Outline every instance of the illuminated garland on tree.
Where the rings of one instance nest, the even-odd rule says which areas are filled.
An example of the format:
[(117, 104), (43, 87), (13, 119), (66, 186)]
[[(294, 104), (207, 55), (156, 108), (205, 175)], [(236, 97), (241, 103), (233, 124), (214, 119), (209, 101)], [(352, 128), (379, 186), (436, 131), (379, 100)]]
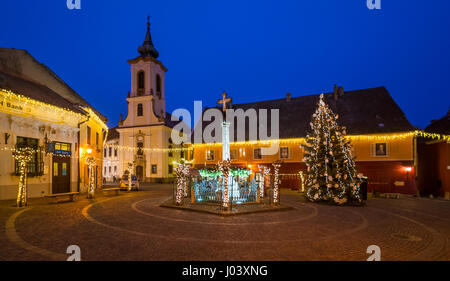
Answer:
[(278, 160), (273, 163), (272, 164), (274, 168), (274, 183), (273, 198), (273, 202), (274, 204), (278, 204), (279, 202), (279, 169), (281, 166), (282, 162), (279, 160)]
[(204, 178), (216, 178), (221, 175), (221, 172), (216, 169), (212, 169), (211, 168), (207, 169), (200, 169), (199, 172), (200, 176)]
[(223, 201), (222, 207), (226, 209), (230, 208), (229, 207), (228, 185), (228, 179), (230, 172), (231, 161), (229, 160), (225, 160), (218, 164), (218, 167), (221, 172), (223, 176)]
[(300, 179), (301, 183), (301, 192), (304, 192), (305, 190), (305, 183), (304, 185), (305, 181), (303, 171), (300, 171), (299, 174)]
[(187, 191), (186, 193), (187, 187), (187, 178), (190, 173), (190, 169), (188, 165), (184, 164), (178, 164), (177, 168), (176, 166), (175, 168), (175, 172), (177, 179), (176, 200), (176, 204), (178, 205), (182, 205), (183, 191), (185, 191), (185, 196), (187, 196)]
[(132, 189), (132, 176), (134, 171), (132, 170), (134, 170), (133, 167), (134, 169), (133, 163), (128, 163), (129, 176), (128, 177), (128, 191), (131, 191)]
[(14, 158), (18, 163), (19, 167), (19, 183), (17, 201), (17, 207), (27, 206), (27, 164), (33, 160), (33, 156), (36, 152), (36, 150), (32, 148), (28, 147), (19, 147), (14, 150), (12, 154)]
[(89, 182), (88, 189), (88, 193), (87, 198), (92, 199), (90, 198), (94, 198), (95, 188), (95, 179), (94, 174), (95, 158), (93, 157), (87, 157), (86, 159), (86, 163), (88, 166)]
[(325, 103), (321, 94), (316, 112), (312, 115), (313, 119), (310, 125), (313, 131), (311, 137), (308, 134), (305, 149), (304, 160), (307, 166), (307, 173), (306, 186), (307, 190), (306, 197), (312, 202), (324, 201), (340, 205), (349, 203), (354, 204), (360, 204), (362, 200), (360, 196), (359, 189), (361, 181), (357, 176), (356, 168), (352, 154), (352, 147), (348, 138), (346, 138), (346, 131), (345, 127), (340, 127), (337, 123), (338, 118)]
[(241, 178), (245, 178), (244, 179), (248, 177), (252, 174), (252, 170), (243, 168), (232, 168), (234, 169), (230, 169), (230, 172), (233, 177), (238, 176)]
[(262, 173), (262, 181), (260, 183), (260, 197), (263, 198), (264, 196), (265, 184), (267, 176), (270, 174), (270, 168), (263, 165), (258, 165), (259, 172)]

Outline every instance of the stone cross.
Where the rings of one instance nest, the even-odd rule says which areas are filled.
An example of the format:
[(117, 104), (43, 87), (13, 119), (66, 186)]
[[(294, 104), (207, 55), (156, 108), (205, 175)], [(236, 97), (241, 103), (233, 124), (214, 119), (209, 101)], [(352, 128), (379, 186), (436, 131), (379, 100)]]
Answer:
[(222, 104), (223, 108), (223, 112), (225, 112), (227, 107), (227, 103), (231, 103), (232, 102), (232, 98), (230, 97), (227, 98), (227, 93), (225, 92), (223, 92), (222, 97), (223, 98), (216, 103), (221, 104)]

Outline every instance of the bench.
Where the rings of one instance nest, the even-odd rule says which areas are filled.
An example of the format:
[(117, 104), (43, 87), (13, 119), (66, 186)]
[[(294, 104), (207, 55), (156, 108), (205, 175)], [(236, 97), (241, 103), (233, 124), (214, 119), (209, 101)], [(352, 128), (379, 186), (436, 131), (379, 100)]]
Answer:
[(109, 192), (113, 192), (116, 194), (114, 195), (119, 195), (120, 193), (120, 188), (106, 188), (102, 189), (102, 190), (104, 194)]
[(384, 194), (380, 194), (381, 199), (382, 198), (391, 199), (400, 199), (400, 194), (398, 193), (382, 193)]
[(80, 194), (79, 192), (69, 192), (67, 193), (60, 193), (47, 195), (44, 197), (52, 198), (56, 201), (54, 202), (59, 202), (58, 199), (60, 197), (64, 197), (68, 196), (69, 197), (69, 201), (73, 202), (74, 200), (74, 196)]

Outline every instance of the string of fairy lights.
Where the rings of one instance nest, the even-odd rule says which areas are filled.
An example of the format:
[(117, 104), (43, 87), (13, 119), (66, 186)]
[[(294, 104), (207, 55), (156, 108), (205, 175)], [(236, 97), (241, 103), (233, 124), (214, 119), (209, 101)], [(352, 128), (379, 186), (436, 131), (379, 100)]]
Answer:
[(20, 176), (19, 181), (19, 185), (17, 199), (17, 207), (22, 207), (27, 206), (27, 165), (33, 158), (34, 153), (34, 149), (27, 147), (21, 147), (16, 149), (13, 153), (13, 157), (19, 164), (19, 172)]
[(279, 204), (279, 186), (280, 182), (279, 177), (279, 170), (281, 166), (282, 162), (281, 161), (277, 161), (273, 163), (272, 163), (274, 170), (274, 180), (273, 187), (274, 185), (273, 192), (273, 203), (275, 204)]
[(218, 164), (218, 168), (221, 173), (222, 173), (224, 181), (223, 192), (223, 199), (222, 206), (224, 209), (228, 209), (229, 207), (229, 197), (228, 193), (229, 193), (228, 187), (229, 173), (230, 175), (231, 165), (231, 160), (224, 160)]
[(182, 205), (183, 196), (183, 192), (185, 195), (184, 197), (188, 196), (187, 195), (187, 191), (188, 177), (190, 173), (190, 168), (189, 164), (183, 163), (176, 163), (178, 164), (174, 169), (176, 176), (177, 180), (176, 197), (176, 204), (178, 205)]
[[(357, 141), (368, 141), (372, 142), (381, 141), (388, 141), (401, 140), (416, 137), (428, 138), (438, 140), (443, 140), (447, 141), (450, 140), (450, 135), (445, 135), (433, 133), (429, 133), (421, 130), (416, 130), (414, 131), (382, 135), (345, 135), (344, 137), (352, 142)], [(116, 144), (105, 144), (104, 148), (109, 149), (116, 149), (122, 151), (128, 151), (135, 152), (139, 150), (146, 152), (168, 152), (191, 151), (197, 148), (202, 148), (221, 147), (223, 143), (219, 142), (214, 143), (186, 144), (186, 147), (161, 148), (151, 147), (143, 147), (124, 146)], [(269, 146), (276, 143), (283, 144), (301, 145), (306, 144), (307, 138), (293, 138), (289, 139), (261, 140), (256, 141), (234, 142), (230, 142), (230, 146)]]

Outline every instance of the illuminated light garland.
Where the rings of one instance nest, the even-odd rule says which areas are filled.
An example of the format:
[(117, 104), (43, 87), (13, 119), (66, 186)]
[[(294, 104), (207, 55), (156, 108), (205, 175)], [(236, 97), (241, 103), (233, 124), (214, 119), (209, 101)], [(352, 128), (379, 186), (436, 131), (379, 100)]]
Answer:
[(258, 169), (261, 174), (262, 172), (262, 180), (260, 183), (260, 198), (264, 198), (265, 184), (267, 176), (269, 176), (270, 172), (270, 168), (263, 165), (258, 165)]
[(33, 160), (33, 156), (36, 151), (35, 149), (28, 147), (19, 147), (13, 151), (13, 157), (19, 164), (19, 177), (20, 175), (19, 181), (18, 192), (16, 204), (17, 207), (22, 207), (27, 206), (27, 164)]
[(304, 176), (303, 171), (299, 171), (299, 174), (301, 186), (301, 192), (304, 192), (305, 191), (304, 184), (305, 186), (304, 181)]
[(233, 177), (238, 176), (241, 178), (245, 178), (249, 177), (252, 173), (252, 170), (243, 168), (233, 168), (229, 170), (231, 171), (230, 172)]
[(273, 198), (273, 202), (274, 204), (278, 204), (279, 202), (279, 170), (281, 166), (282, 162), (278, 160), (273, 163), (272, 164), (274, 168), (274, 183)]
[[(450, 135), (445, 135), (433, 133), (428, 133), (424, 131), (420, 130), (411, 131), (398, 133), (390, 133), (382, 135), (378, 134), (358, 135), (345, 135), (344, 137), (352, 141), (377, 141), (400, 140), (405, 139), (413, 137), (420, 137), (436, 139), (448, 140), (450, 139)], [(277, 139), (273, 140), (257, 141), (252, 141), (230, 142), (230, 146), (241, 146), (264, 145), (272, 145), (273, 143), (288, 144), (304, 144), (308, 138), (303, 138)], [(210, 143), (192, 144), (193, 148), (210, 147), (221, 146), (222, 145), (219, 141), (214, 143)]]
[(193, 150), (193, 147), (179, 148), (143, 148), (127, 146), (122, 146), (114, 144), (105, 144), (104, 148), (110, 148), (119, 150), (124, 151), (131, 151), (135, 152), (139, 150), (141, 150), (145, 152), (169, 152), (188, 151)]
[(94, 119), (96, 122), (100, 124), (103, 129), (107, 132), (109, 129), (105, 122), (89, 107), (82, 107), (84, 111), (85, 110), (89, 114), (90, 118)]
[(187, 195), (187, 177), (188, 177), (190, 173), (190, 169), (189, 165), (182, 163), (181, 163), (174, 169), (176, 174), (177, 179), (176, 200), (176, 204), (178, 205), (182, 205), (183, 193), (185, 193), (185, 198)]
[(316, 111), (312, 116), (312, 120), (310, 126), (312, 131), (312, 137), (309, 137), (305, 147), (304, 161), (307, 165), (307, 177), (306, 184), (307, 190), (306, 197), (313, 202), (324, 201), (340, 205), (348, 203), (362, 204), (362, 200), (359, 191), (361, 181), (357, 175), (353, 156), (351, 152), (352, 148), (350, 138), (346, 138), (346, 128), (338, 125), (337, 120), (338, 118), (325, 103), (321, 94)]
[(75, 122), (79, 122), (78, 121), (85, 116), (80, 113), (75, 112), (69, 109), (56, 106), (46, 103), (38, 101), (22, 95), (18, 94), (6, 89), (0, 88), (0, 93), (2, 94), (4, 103), (8, 100), (17, 100), (24, 103), (25, 106), (29, 104), (35, 108), (39, 109), (46, 112), (51, 112), (59, 114), (64, 114), (64, 118), (70, 119)]
[(95, 189), (95, 185), (94, 168), (96, 162), (94, 158), (95, 157), (90, 156), (86, 158), (86, 163), (88, 166), (89, 182), (88, 189), (88, 193), (87, 198), (91, 199), (94, 198)]
[(215, 169), (200, 169), (199, 172), (200, 176), (204, 178), (216, 178), (221, 175), (221, 172)]
[(132, 189), (132, 176), (134, 171), (134, 167), (133, 163), (128, 163), (129, 176), (128, 177), (128, 189), (126, 190), (131, 191)]
[(435, 139), (449, 141), (450, 139), (450, 135), (445, 135), (434, 133), (429, 133), (424, 131), (418, 130), (416, 130), (415, 133), (415, 135), (419, 137)]
[[(413, 137), (420, 137), (436, 139), (448, 140), (450, 139), (450, 135), (444, 135), (428, 133), (419, 130), (401, 133), (393, 133), (382, 135), (368, 134), (370, 135), (345, 135), (345, 138), (351, 141), (387, 141), (407, 139)], [(292, 138), (290, 139), (282, 139), (258, 141), (253, 141), (231, 142), (229, 146), (253, 146), (257, 145), (260, 146), (271, 145), (275, 143), (284, 144), (305, 144), (307, 140), (306, 138)], [(140, 148), (144, 151), (152, 152), (191, 151), (197, 148), (209, 148), (222, 146), (222, 142), (217, 142), (213, 143), (189, 144), (189, 147), (177, 148)], [(103, 147), (108, 148), (110, 147), (119, 150), (138, 151), (139, 147), (123, 146), (112, 144), (107, 144)]]
[(228, 179), (230, 172), (231, 161), (229, 160), (225, 160), (218, 164), (218, 168), (221, 172), (223, 176), (223, 200), (222, 207), (227, 210), (229, 207), (228, 185)]

